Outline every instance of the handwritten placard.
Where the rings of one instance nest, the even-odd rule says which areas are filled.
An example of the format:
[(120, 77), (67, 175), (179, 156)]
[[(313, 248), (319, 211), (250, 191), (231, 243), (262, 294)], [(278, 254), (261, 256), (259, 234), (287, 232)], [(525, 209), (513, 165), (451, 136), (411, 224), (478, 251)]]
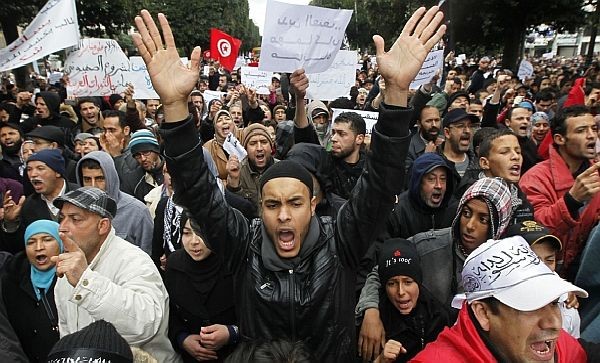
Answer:
[(4, 71), (16, 68), (68, 47), (75, 45), (79, 40), (79, 32), (77, 15), (75, 5), (75, 0), (50, 0), (44, 6), (33, 20), (23, 32), (21, 36), (5, 48), (0, 49), (0, 71)]
[(155, 91), (145, 64), (142, 57), (136, 56), (129, 57), (130, 63), (130, 72), (128, 76), (128, 82), (132, 84), (134, 88), (134, 99), (159, 99), (158, 95)]
[(533, 66), (528, 60), (524, 59), (520, 62), (520, 63), (517, 75), (520, 80), (524, 81), (528, 78), (533, 76), (533, 72), (534, 72)]
[(436, 50), (430, 52), (427, 56), (420, 70), (415, 78), (411, 83), (409, 87), (411, 89), (416, 89), (422, 85), (429, 83), (439, 70), (440, 73), (442, 72), (444, 63), (443, 50)]
[(227, 94), (226, 92), (215, 91), (209, 90), (205, 90), (203, 93), (205, 104), (208, 105), (213, 99), (217, 99), (223, 101), (223, 96)]
[(308, 74), (309, 82), (309, 86), (306, 94), (306, 98), (320, 100), (334, 100), (340, 97), (348, 95), (351, 87), (355, 85), (356, 71), (356, 65), (357, 55), (356, 51), (350, 51), (340, 50), (329, 69), (321, 73)]
[(241, 67), (240, 71), (241, 79), (241, 83), (247, 87), (256, 89), (257, 94), (270, 94), (269, 88), (272, 81), (271, 81), (273, 74), (272, 72), (266, 71), (261, 70), (255, 67)]
[(379, 114), (378, 112), (366, 111), (356, 110), (344, 109), (332, 108), (333, 115), (331, 120), (335, 120), (341, 113), (346, 112), (354, 112), (360, 115), (365, 120), (366, 126), (366, 134), (372, 134), (372, 129), (377, 122)]
[(69, 75), (69, 81), (67, 87), (68, 94), (76, 97), (89, 96), (103, 96), (115, 93), (121, 93), (125, 89), (130, 68), (129, 61), (119, 45), (115, 40), (109, 39), (98, 39), (90, 38), (81, 40), (78, 45), (78, 50), (69, 53), (65, 63), (65, 67), (64, 71)]
[(334, 60), (343, 41), (344, 33), (352, 14), (352, 10), (319, 8), (319, 7), (287, 4), (272, 0), (268, 0), (261, 49), (260, 70), (279, 72), (291, 72), (302, 67), (309, 73), (318, 73), (326, 71)]
[(246, 158), (247, 152), (241, 142), (231, 133), (227, 137), (223, 143), (223, 149), (230, 155), (234, 155), (241, 161)]

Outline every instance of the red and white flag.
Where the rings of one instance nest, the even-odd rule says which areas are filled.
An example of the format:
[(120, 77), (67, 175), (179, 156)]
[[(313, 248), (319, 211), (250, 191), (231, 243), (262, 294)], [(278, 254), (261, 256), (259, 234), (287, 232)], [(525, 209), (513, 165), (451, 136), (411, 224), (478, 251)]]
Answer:
[(225, 69), (232, 71), (234, 68), (240, 47), (242, 43), (240, 39), (235, 38), (220, 30), (215, 28), (211, 28), (210, 43), (210, 50), (211, 58), (218, 60)]

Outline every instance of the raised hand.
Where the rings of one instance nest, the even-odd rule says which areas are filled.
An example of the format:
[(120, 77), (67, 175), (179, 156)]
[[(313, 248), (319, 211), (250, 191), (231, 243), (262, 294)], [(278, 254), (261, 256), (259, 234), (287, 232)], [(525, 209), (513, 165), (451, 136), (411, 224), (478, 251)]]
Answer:
[(9, 189), (5, 194), (3, 199), (4, 217), (3, 219), (7, 222), (16, 222), (20, 216), (22, 207), (26, 198), (22, 195), (16, 204), (11, 196), (11, 192)]
[(165, 110), (165, 122), (171, 122), (183, 120), (188, 116), (187, 98), (197, 83), (199, 76), (199, 67), (201, 55), (201, 48), (196, 45), (190, 57), (190, 62), (186, 66), (181, 62), (170, 26), (164, 14), (159, 13), (158, 18), (162, 31), (162, 38), (153, 18), (147, 10), (142, 10), (140, 16), (136, 16), (135, 22), (138, 32), (132, 35), (133, 41), (145, 63), (153, 85), (160, 98)]
[[(446, 29), (446, 25), (440, 25), (443, 19), (443, 13), (439, 12), (439, 7), (435, 6), (427, 10), (423, 7), (416, 10), (405, 25), (400, 35), (389, 51), (385, 53), (385, 43), (383, 38), (378, 35), (373, 36), (376, 49), (378, 69), (385, 80), (387, 89), (386, 102), (393, 93), (407, 91), (411, 82), (415, 78), (432, 47), (440, 41)], [(402, 102), (395, 97), (391, 104), (404, 103), (400, 106), (406, 106), (406, 99)]]
[(58, 277), (66, 276), (68, 283), (75, 287), (88, 266), (88, 263), (84, 252), (74, 240), (66, 234), (62, 232), (59, 232), (60, 237), (63, 242), (64, 248), (64, 253), (51, 257), (51, 261), (56, 262), (56, 272)]
[(304, 70), (305, 69), (297, 69), (291, 74), (290, 79), (290, 87), (294, 93), (297, 98), (304, 99), (305, 95), (306, 95), (306, 91), (309, 86), (309, 80)]

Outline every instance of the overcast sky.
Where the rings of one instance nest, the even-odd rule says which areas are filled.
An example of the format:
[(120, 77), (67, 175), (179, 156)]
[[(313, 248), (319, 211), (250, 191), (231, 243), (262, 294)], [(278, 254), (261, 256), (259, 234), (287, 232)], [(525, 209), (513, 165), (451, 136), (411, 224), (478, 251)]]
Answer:
[[(261, 36), (262, 35), (264, 23), (264, 19), (266, 8), (266, 4), (267, 0), (248, 0), (249, 4), (249, 13), (250, 17), (259, 28)], [(287, 3), (296, 4), (300, 4), (307, 5), (310, 0), (278, 0), (278, 1)]]

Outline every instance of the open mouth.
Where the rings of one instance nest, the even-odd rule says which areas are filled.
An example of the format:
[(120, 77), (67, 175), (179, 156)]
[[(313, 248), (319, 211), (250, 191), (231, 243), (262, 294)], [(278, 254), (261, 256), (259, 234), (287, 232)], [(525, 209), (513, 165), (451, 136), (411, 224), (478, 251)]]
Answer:
[(281, 250), (285, 251), (289, 251), (293, 250), (295, 243), (295, 235), (293, 231), (289, 230), (281, 230), (278, 234), (278, 239), (279, 239), (278, 243), (280, 247)]
[(229, 126), (225, 126), (222, 128), (222, 132), (224, 135), (228, 135), (231, 131), (231, 130)]
[(398, 307), (398, 308), (402, 310), (406, 310), (411, 308), (411, 301), (409, 300), (400, 300), (402, 301), (397, 301)]
[(536, 360), (544, 361), (548, 361), (552, 359), (554, 353), (555, 347), (555, 340), (546, 340), (544, 341), (536, 342), (530, 345), (530, 347), (537, 359)]
[(442, 193), (438, 192), (433, 192), (431, 196), (431, 201), (435, 204), (440, 203), (442, 199)]
[(39, 254), (41, 255), (36, 255), (35, 260), (36, 258), (36, 263), (39, 265), (44, 265), (49, 262), (49, 259), (47, 255)]
[(511, 175), (516, 176), (520, 176), (520, 172), (521, 168), (519, 165), (513, 165), (509, 170)]
[(260, 163), (265, 161), (265, 154), (263, 153), (257, 153), (255, 157), (257, 163)]
[(594, 142), (588, 142), (590, 143), (586, 143), (586, 148), (587, 150), (592, 152), (595, 153), (596, 143)]

